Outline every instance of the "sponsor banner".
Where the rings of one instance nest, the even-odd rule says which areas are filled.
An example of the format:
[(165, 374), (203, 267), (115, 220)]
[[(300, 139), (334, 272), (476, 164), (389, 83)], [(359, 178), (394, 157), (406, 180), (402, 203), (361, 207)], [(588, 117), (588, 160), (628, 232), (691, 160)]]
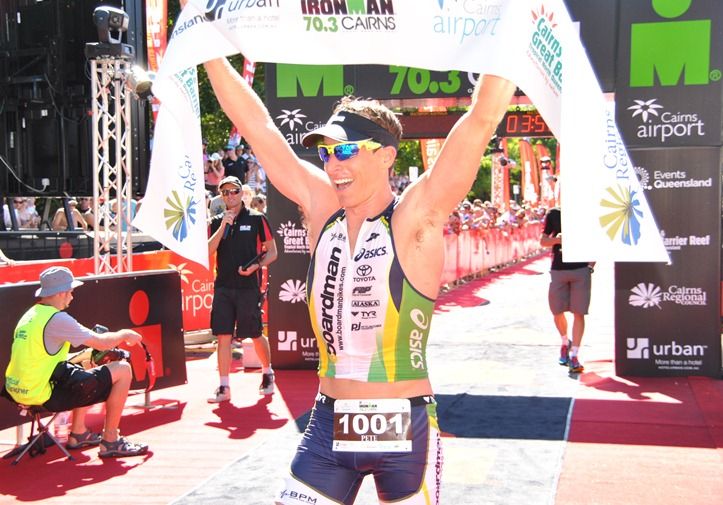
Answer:
[[(219, 56), (241, 53), (253, 61), (318, 65), (321, 53), (325, 63), (404, 65), (408, 68), (391, 74), (399, 88), (416, 86), (429, 90), (456, 87), (459, 76), (449, 71), (493, 73), (508, 78), (525, 91), (566, 149), (565, 160), (579, 172), (577, 181), (570, 177), (570, 187), (586, 187), (582, 199), (573, 204), (577, 212), (563, 214), (563, 221), (574, 214), (579, 222), (563, 222), (563, 227), (586, 230), (567, 239), (565, 246), (573, 260), (603, 257), (620, 261), (663, 261), (668, 259), (644, 197), (637, 195), (636, 178), (609, 170), (600, 154), (607, 148), (607, 139), (619, 136), (615, 125), (606, 114), (602, 92), (562, 0), (528, 1), (499, 0), (495, 4), (446, 0), (385, 0), (322, 2), (304, 0), (297, 3), (190, 0), (178, 19), (153, 90), (172, 113), (164, 123), (162, 112), (157, 123), (156, 146), (165, 138), (174, 138), (167, 150), (154, 149), (148, 194), (135, 223), (170, 248), (203, 264), (207, 261), (200, 249), (195, 250), (183, 242), (195, 243), (201, 232), (188, 231), (203, 226), (193, 219), (195, 211), (191, 204), (199, 200), (182, 183), (167, 175), (187, 159), (198, 182), (201, 178), (201, 153), (192, 152), (200, 143), (198, 123), (196, 88), (180, 85), (191, 81), (188, 76), (178, 77), (189, 67)], [(613, 231), (596, 225), (600, 212), (598, 204), (612, 187), (615, 192)], [(424, 68), (448, 74), (434, 79), (423, 72), (411, 72), (411, 68)], [(331, 76), (318, 81), (317, 86), (347, 84)], [(633, 221), (621, 209), (633, 203), (637, 206)], [(292, 108), (283, 119), (275, 120), (289, 124), (299, 107)], [(277, 77), (277, 86), (286, 83), (296, 92), (298, 83)], [(563, 67), (574, 68), (567, 76), (563, 87)], [(306, 117), (299, 120), (323, 121), (327, 118)], [(624, 233), (616, 234), (618, 227), (626, 228)], [(171, 187), (179, 194), (168, 195)], [(625, 151), (621, 142), (616, 151)], [(165, 222), (160, 216), (168, 212)]]
[[(157, 379), (154, 390), (184, 384), (186, 380), (185, 351), (181, 323), (179, 274), (170, 271), (138, 272), (109, 276), (83, 277), (84, 285), (73, 290), (74, 299), (67, 312), (88, 328), (97, 323), (102, 324), (113, 330), (132, 328), (140, 333), (154, 360)], [(19, 318), (35, 302), (34, 293), (39, 285), (38, 281), (0, 286), (0, 302), (3, 308), (3, 316), (0, 320), (0, 331), (3, 341), (0, 347), (0, 369), (5, 370), (9, 361), (13, 332)], [(147, 385), (145, 354), (140, 346), (129, 347), (134, 380), (131, 387), (135, 389), (144, 389)], [(0, 430), (12, 426), (18, 421), (17, 410), (10, 402), (0, 402)]]
[(721, 155), (720, 148), (702, 148), (654, 149), (631, 150), (632, 164), (643, 191), (657, 217), (660, 233), (672, 264), (677, 268), (702, 269), (702, 265), (716, 265), (720, 240), (720, 211), (720, 191)]
[[(145, 16), (146, 20), (146, 39), (148, 67), (147, 70), (154, 73), (158, 71), (159, 67), (167, 46), (167, 27), (168, 23), (167, 10), (167, 0), (146, 0)], [(157, 120), (157, 114), (160, 107), (160, 101), (154, 96), (151, 101), (154, 120)]]
[(668, 2), (644, 0), (620, 1), (620, 22), (618, 82), (616, 86), (617, 120), (627, 146), (721, 146), (721, 64), (723, 53), (723, 12), (719, 0), (703, 0)]
[(278, 253), (278, 259), (269, 266), (268, 316), (268, 334), (275, 369), (314, 369), (318, 366), (319, 352), (314, 334), (311, 327), (306, 299), (306, 275), (309, 264), (309, 240), (298, 206), (279, 193), (273, 185), (269, 184), (268, 205), (268, 216), (274, 230)]
[[(167, 250), (133, 254), (133, 265), (136, 272), (151, 270), (159, 270), (172, 269), (179, 272), (181, 280), (181, 298), (183, 317), (183, 327), (184, 331), (204, 330), (210, 328), (210, 313), (213, 296), (213, 285), (215, 265), (215, 255), (211, 260), (210, 269), (206, 269), (195, 262), (191, 262), (179, 255)], [(2, 284), (7, 284), (27, 282), (35, 282), (42, 271), (51, 266), (58, 265), (64, 266), (70, 269), (76, 277), (94, 276), (94, 261), (92, 257), (83, 259), (38, 261), (17, 263), (14, 267), (6, 267), (2, 269)]]
[(622, 263), (616, 264), (615, 281), (616, 288), (615, 309), (616, 369), (618, 374), (658, 376), (671, 375), (703, 375), (719, 377), (721, 364), (720, 316), (721, 296), (719, 275), (711, 275), (711, 267), (716, 268), (720, 266), (720, 192), (721, 148), (634, 149), (630, 154), (652, 207), (659, 209), (661, 235), (671, 258), (669, 265), (642, 263), (635, 265)]

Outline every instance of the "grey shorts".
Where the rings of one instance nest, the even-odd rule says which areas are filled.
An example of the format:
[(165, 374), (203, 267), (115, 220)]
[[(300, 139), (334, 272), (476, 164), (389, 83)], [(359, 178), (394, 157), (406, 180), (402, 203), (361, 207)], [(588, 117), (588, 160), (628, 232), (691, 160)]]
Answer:
[(591, 272), (588, 266), (571, 270), (550, 270), (551, 277), (548, 295), (548, 300), (550, 309), (553, 314), (559, 314), (567, 311), (584, 315), (588, 313), (591, 296)]

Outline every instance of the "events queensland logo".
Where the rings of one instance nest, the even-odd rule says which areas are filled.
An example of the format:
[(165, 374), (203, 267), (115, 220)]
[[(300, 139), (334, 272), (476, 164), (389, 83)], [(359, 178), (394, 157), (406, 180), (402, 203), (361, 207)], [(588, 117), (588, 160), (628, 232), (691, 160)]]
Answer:
[(641, 235), (641, 222), (643, 215), (640, 202), (635, 191), (631, 187), (619, 185), (606, 188), (608, 196), (600, 201), (600, 206), (607, 212), (599, 218), (600, 225), (605, 229), (608, 236), (612, 241), (618, 240), (627, 245), (636, 245)]
[(531, 12), (534, 29), (528, 51), (528, 55), (539, 67), (554, 92), (559, 95), (561, 91), (563, 67), (562, 59), (563, 49), (557, 30), (557, 25), (554, 12), (547, 10), (543, 4)]
[(305, 30), (309, 32), (392, 32), (396, 30), (397, 26), (393, 0), (300, 0)]
[(631, 112), (631, 118), (639, 118), (641, 122), (635, 129), (635, 134), (638, 139), (645, 140), (654, 140), (664, 144), (669, 141), (683, 138), (692, 139), (706, 137), (705, 124), (698, 113), (689, 111), (673, 111), (665, 110), (665, 106), (658, 102), (658, 98), (634, 99), (634, 104), (626, 108)]
[(713, 177), (701, 178), (696, 178), (693, 171), (681, 170), (653, 170), (651, 175), (649, 170), (644, 167), (636, 166), (633, 169), (640, 183), (641, 188), (645, 191), (657, 190), (661, 189), (666, 190), (673, 190), (704, 189), (713, 187)]

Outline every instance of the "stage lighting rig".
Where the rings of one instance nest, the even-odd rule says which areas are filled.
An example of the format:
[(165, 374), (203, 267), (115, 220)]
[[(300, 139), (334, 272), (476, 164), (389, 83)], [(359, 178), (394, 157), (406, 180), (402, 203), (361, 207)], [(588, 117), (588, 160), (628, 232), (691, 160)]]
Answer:
[(97, 28), (99, 43), (87, 43), (85, 49), (85, 54), (88, 59), (108, 57), (115, 58), (120, 58), (131, 60), (135, 59), (135, 52), (133, 46), (121, 43), (122, 34), (128, 29), (129, 17), (123, 10), (109, 6), (100, 6), (94, 9), (93, 16), (93, 21)]
[[(93, 13), (93, 21), (97, 28), (99, 42), (104, 43), (111, 43), (120, 44), (122, 33), (126, 31), (128, 27), (129, 19), (128, 15), (122, 10), (111, 6), (98, 6)], [(114, 31), (117, 35), (115, 38), (113, 35)]]

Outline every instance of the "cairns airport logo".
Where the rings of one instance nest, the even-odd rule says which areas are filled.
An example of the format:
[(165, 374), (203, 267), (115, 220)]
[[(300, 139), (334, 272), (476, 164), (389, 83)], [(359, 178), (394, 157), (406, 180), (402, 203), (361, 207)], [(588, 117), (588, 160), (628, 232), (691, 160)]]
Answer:
[(659, 103), (657, 98), (646, 99), (633, 99), (634, 104), (626, 108), (631, 111), (631, 118), (639, 117), (642, 123), (636, 127), (635, 136), (640, 139), (654, 139), (663, 144), (667, 141), (679, 138), (700, 138), (706, 135), (705, 124), (700, 118), (698, 112), (666, 111), (665, 106)]
[(630, 306), (646, 309), (655, 307), (662, 310), (661, 303), (668, 302), (683, 306), (707, 306), (707, 294), (702, 288), (696, 287), (688, 287), (675, 285), (669, 286), (667, 290), (663, 291), (660, 287), (652, 283), (647, 283), (641, 282), (631, 289), (628, 301)]
[(486, 35), (495, 36), (497, 24), (501, 17), (501, 8), (499, 2), (487, 0), (436, 0), (441, 12), (433, 18), (432, 28), (435, 34), (456, 38), (461, 45), (468, 38), (478, 38)]
[(667, 344), (651, 344), (649, 338), (626, 338), (626, 355), (627, 359), (651, 359), (651, 357), (703, 357), (708, 346), (699, 344), (695, 345), (683, 344), (679, 344), (674, 340)]

